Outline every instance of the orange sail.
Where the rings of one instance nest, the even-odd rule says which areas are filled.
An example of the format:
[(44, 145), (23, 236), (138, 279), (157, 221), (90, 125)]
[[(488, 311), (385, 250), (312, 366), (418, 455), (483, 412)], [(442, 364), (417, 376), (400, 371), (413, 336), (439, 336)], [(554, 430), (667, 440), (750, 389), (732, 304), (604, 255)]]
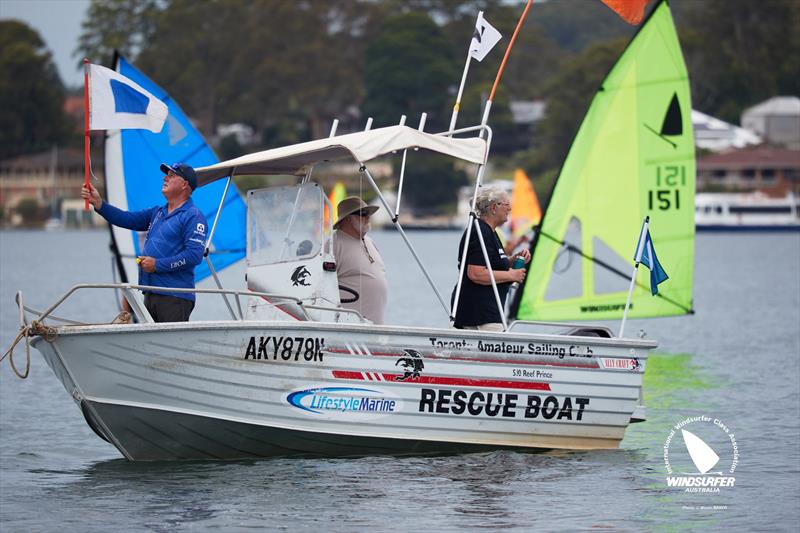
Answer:
[(510, 218), (512, 235), (518, 237), (526, 232), (541, 221), (542, 214), (540, 205), (537, 196), (530, 180), (524, 170), (516, 169), (514, 177), (514, 184), (511, 201), (512, 204)]
[(603, 0), (601, 1), (614, 11), (627, 22), (633, 25), (638, 25), (643, 19), (645, 8), (649, 0)]
[(328, 198), (332, 206), (332, 219), (330, 216), (327, 205), (325, 206), (324, 215), (324, 227), (327, 228), (330, 220), (332, 220), (334, 224), (338, 217), (338, 205), (346, 196), (346, 190), (342, 181), (338, 181), (332, 189)]

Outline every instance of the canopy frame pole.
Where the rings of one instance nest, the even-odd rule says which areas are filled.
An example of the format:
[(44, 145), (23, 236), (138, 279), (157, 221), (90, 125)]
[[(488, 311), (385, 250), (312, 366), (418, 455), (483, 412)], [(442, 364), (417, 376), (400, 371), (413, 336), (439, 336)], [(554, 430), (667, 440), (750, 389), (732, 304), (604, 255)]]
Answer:
[[(485, 172), (486, 162), (478, 166), (476, 177), (476, 183), (471, 204), (470, 214), (470, 221), (468, 221), (466, 229), (465, 246), (462, 252), (459, 274), (456, 286), (452, 308), (449, 318), (452, 323), (455, 319), (455, 312), (458, 308), (465, 268), (467, 245), (471, 236), (472, 225), (471, 221), (471, 217), (474, 217), (477, 193), (482, 184), (483, 176)], [(456, 133), (464, 133), (478, 130), (480, 139), (486, 136), (487, 140), (487, 150), (486, 154), (487, 160), (493, 136), (492, 128), (485, 124), (462, 128), (448, 132), (440, 133), (436, 135), (442, 135), (451, 136)]]
[[(463, 94), (464, 88), (471, 62), (472, 57), (471, 50), (472, 39), (469, 44), (466, 59), (459, 88), (457, 94), (455, 103), (453, 107), (450, 124), (448, 130), (451, 133), (455, 128)], [(479, 11), (477, 20), (480, 21), (483, 16), (483, 11)]]
[[(235, 295), (235, 298), (239, 314), (239, 317), (237, 317), (232, 307), (227, 298), (227, 294), (221, 293), (222, 297), (231, 315), (234, 320), (243, 320), (244, 318), (238, 294)], [(207, 262), (210, 270), (215, 281), (219, 289), (223, 289), (217, 273), (209, 257), (206, 257)]]
[[(466, 258), (473, 225), (472, 220), (477, 218), (475, 211), (477, 196), (479, 190), (482, 186), (483, 177), (485, 170), (485, 165), (481, 165), (477, 171), (476, 182), (470, 207), (469, 218), (465, 232), (465, 239), (460, 262), (459, 275), (456, 286), (452, 310), (451, 321), (455, 322), (455, 317), (460, 299), (462, 285), (466, 268)], [(491, 141), (491, 130), (489, 130), (489, 144)], [(483, 130), (481, 130), (481, 137), (483, 134)]]
[(231, 182), (236, 170), (234, 167), (229, 175), (224, 188), (214, 219), (211, 230), (205, 244), (205, 256), (208, 256), (210, 245), (212, 241), (218, 222)]
[(311, 165), (308, 169), (308, 170), (301, 180), (301, 185), (306, 183), (310, 181), (314, 168), (314, 165)]
[[(398, 218), (400, 209), (401, 198), (402, 188), (404, 177), (406, 165), (407, 155), (407, 148), (403, 152), (401, 162), (401, 166), (399, 178), (397, 196), (396, 203), (396, 207), (392, 217), (393, 222)], [(400, 127), (401, 126), (405, 125), (406, 119), (406, 115), (401, 115), (399, 123)], [(392, 213), (390, 210), (390, 216)]]
[[(394, 214), (393, 221), (397, 219), (399, 215), (399, 211), (403, 186), (405, 169), (406, 167), (407, 149), (404, 149), (403, 152), (400, 176), (397, 194), (397, 201), (396, 210)], [(424, 129), (427, 117), (427, 113), (422, 112), (418, 129), (420, 131), (424, 131)], [(405, 118), (404, 114), (401, 119), (404, 123)], [(418, 148), (414, 149), (418, 151)]]
[(649, 223), (649, 216), (646, 216), (644, 220), (640, 234), (634, 259), (634, 266), (630, 283), (626, 302), (624, 310), (618, 337), (621, 338), (623, 337), (627, 316), (631, 301), (639, 266), (643, 252), (645, 239), (647, 234), (647, 230)]
[[(500, 299), (498, 289), (484, 239), (479, 226), (479, 221), (477, 217), (473, 217), (473, 221), (486, 266), (489, 276), (493, 292), (500, 316), (504, 331), (507, 330), (507, 324), (502, 303)], [(468, 243), (465, 242), (465, 251), (468, 247)]]
[[(211, 230), (205, 244), (204, 251), (204, 256), (208, 265), (216, 285), (218, 289), (224, 289), (210, 258), (210, 248), (212, 241), (227, 194), (235, 174), (236, 168), (234, 167), (227, 179), (214, 219)], [(235, 313), (226, 296), (223, 292), (221, 295), (230, 313), (234, 320), (237, 318)], [(243, 319), (244, 317), (239, 296), (235, 295), (236, 302), (239, 313), (239, 319)]]
[[(393, 222), (396, 228), (405, 242), (411, 253), (438, 299), (446, 313), (449, 317), (449, 311), (444, 299), (426, 269), (409, 239), (402, 228), (401, 224), (394, 218)], [(371, 186), (377, 195), (386, 211), (391, 214), (391, 210), (386, 200), (369, 171), (362, 162), (359, 169), (361, 174), (366, 176)]]

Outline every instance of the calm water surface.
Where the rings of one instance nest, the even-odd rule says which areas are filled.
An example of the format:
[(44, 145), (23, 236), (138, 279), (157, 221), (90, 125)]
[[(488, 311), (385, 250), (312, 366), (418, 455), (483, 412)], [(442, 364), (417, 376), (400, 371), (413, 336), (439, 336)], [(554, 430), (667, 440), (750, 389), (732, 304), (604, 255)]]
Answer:
[[(0, 530), (5, 531), (155, 531), (272, 529), (309, 531), (454, 530), (574, 531), (584, 529), (637, 530), (797, 530), (800, 506), (800, 236), (783, 234), (698, 235), (694, 316), (631, 322), (628, 331), (644, 330), (661, 345), (651, 357), (645, 379), (648, 422), (630, 426), (619, 451), (526, 453), (500, 452), (427, 458), (279, 459), (253, 461), (138, 464), (126, 462), (112, 446), (97, 438), (84, 422), (80, 412), (35, 350), (30, 377), (22, 382), (13, 375), (5, 360), (0, 368)], [(76, 282), (111, 282), (106, 232), (0, 232), (0, 343), (4, 352), (18, 331), (18, 313), (12, 297), (21, 288), (28, 306), (44, 309)], [(704, 415), (722, 420), (735, 435), (740, 455), (735, 487), (712, 494), (689, 494), (666, 486), (663, 447), (671, 427), (687, 417)], [(446, 326), (446, 316), (395, 232), (373, 232), (386, 261), (390, 283), (390, 323)], [(444, 294), (453, 286), (458, 233), (412, 233), (416, 247)], [(117, 312), (112, 298), (103, 292), (78, 293), (61, 315), (107, 323)], [(218, 317), (220, 301), (200, 300), (194, 319)], [(241, 282), (244, 271), (234, 268), (225, 272), (228, 287)], [(721, 457), (732, 454), (723, 444), (714, 444)], [(24, 350), (18, 346), (16, 360), (23, 362)]]

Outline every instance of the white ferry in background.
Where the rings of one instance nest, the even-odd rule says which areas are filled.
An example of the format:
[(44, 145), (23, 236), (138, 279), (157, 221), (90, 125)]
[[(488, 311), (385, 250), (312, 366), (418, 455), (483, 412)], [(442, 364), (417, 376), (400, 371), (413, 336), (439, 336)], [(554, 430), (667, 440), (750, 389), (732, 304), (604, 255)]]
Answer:
[(798, 203), (799, 198), (791, 192), (781, 198), (775, 198), (758, 191), (749, 193), (697, 193), (695, 197), (695, 222), (697, 231), (800, 231), (800, 207)]

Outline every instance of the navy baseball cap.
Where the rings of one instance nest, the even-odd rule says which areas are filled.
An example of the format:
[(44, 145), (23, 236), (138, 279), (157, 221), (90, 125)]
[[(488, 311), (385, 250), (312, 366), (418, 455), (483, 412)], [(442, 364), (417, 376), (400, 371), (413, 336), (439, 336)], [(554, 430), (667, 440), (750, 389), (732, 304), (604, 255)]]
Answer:
[(174, 163), (170, 165), (161, 164), (160, 169), (165, 175), (170, 171), (171, 171), (180, 176), (187, 181), (193, 192), (197, 186), (197, 176), (195, 170), (190, 166), (183, 163)]

